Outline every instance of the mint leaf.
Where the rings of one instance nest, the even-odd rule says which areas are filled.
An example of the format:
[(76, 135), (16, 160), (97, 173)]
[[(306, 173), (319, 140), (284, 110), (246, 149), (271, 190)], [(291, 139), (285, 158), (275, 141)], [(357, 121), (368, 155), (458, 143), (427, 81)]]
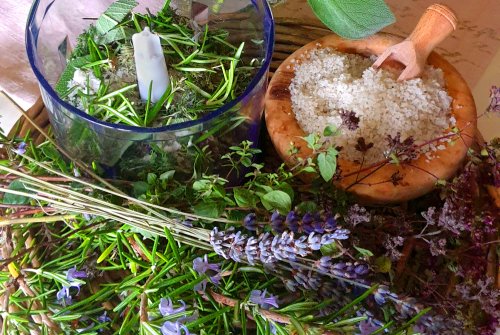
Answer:
[(234, 198), (239, 207), (250, 208), (252, 208), (257, 207), (256, 206), (258, 199), (256, 195), (251, 191), (243, 188), (235, 188), (233, 192), (234, 192)]
[(361, 39), (371, 35), (379, 31), (383, 28), (395, 22), (395, 17), (389, 8), (383, 0), (307, 0), (316, 16), (329, 28), (343, 38), (352, 39)]
[(292, 201), (289, 195), (282, 191), (276, 190), (265, 194), (261, 197), (261, 201), (265, 208), (270, 211), (274, 210), (278, 210), (282, 214), (288, 213), (291, 209)]
[(320, 153), (317, 157), (320, 174), (325, 181), (330, 181), (333, 177), (336, 171), (337, 165), (337, 151), (330, 147), (326, 153)]
[(195, 205), (193, 209), (196, 215), (212, 218), (217, 218), (221, 216), (221, 215), (224, 211), (224, 204), (212, 201), (205, 201), (207, 202), (202, 202)]

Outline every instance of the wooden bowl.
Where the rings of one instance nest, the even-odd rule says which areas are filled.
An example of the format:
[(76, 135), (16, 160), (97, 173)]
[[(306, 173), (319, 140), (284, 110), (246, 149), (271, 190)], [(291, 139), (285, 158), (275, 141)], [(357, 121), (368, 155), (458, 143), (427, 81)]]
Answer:
[[(442, 57), (433, 51), (428, 58), (428, 63), (443, 70), (445, 85), (448, 93), (453, 99), (451, 111), (456, 120), (456, 126), (459, 130), (450, 143), (443, 142), (446, 148), (433, 153), (434, 158), (429, 160), (424, 154), (409, 164), (385, 164), (369, 168), (358, 163), (342, 159), (342, 153), (339, 157), (338, 164), (341, 170), (341, 179), (335, 182), (340, 188), (348, 190), (358, 196), (360, 201), (371, 203), (390, 203), (401, 202), (416, 198), (432, 190), (438, 179), (449, 179), (457, 171), (474, 139), (477, 123), (476, 109), (472, 94), (467, 84), (455, 68)], [(271, 139), (280, 157), (290, 166), (297, 163), (288, 153), (292, 142), (299, 150), (297, 157), (306, 158), (312, 156), (312, 152), (301, 137), (308, 135), (300, 127), (292, 111), (291, 98), (289, 87), (294, 75), (294, 67), (302, 61), (301, 55), (305, 55), (312, 50), (320, 48), (331, 48), (341, 52), (358, 54), (366, 56), (379, 55), (388, 47), (402, 41), (401, 37), (384, 33), (380, 33), (363, 40), (346, 40), (334, 35), (329, 35), (307, 44), (288, 57), (278, 68), (270, 82), (265, 101), (265, 112), (267, 129)], [(396, 185), (389, 180), (397, 171), (402, 178)], [(300, 177), (309, 181), (312, 176), (304, 174)]]

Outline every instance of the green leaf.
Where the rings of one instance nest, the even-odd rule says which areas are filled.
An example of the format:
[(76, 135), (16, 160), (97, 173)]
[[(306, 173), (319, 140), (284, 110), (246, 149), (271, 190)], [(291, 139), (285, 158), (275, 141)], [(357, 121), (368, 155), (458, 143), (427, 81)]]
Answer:
[(236, 188), (233, 190), (234, 196), (234, 198), (239, 207), (250, 208), (255, 208), (258, 201), (258, 197), (251, 191), (247, 189), (241, 188)]
[(297, 205), (297, 210), (301, 213), (315, 213), (318, 209), (318, 208), (317, 204), (313, 201), (304, 201)]
[(89, 62), (90, 60), (89, 56), (83, 56), (85, 57), (80, 57), (70, 60), (64, 70), (55, 86), (55, 90), (58, 94), (58, 95), (62, 96), (66, 95), (69, 89), (68, 84), (73, 78), (76, 70)]
[(337, 151), (330, 147), (326, 153), (320, 153), (317, 157), (319, 170), (321, 175), (324, 180), (328, 182), (332, 179), (336, 171), (337, 165), (337, 161), (336, 159), (337, 155)]
[(395, 22), (395, 17), (383, 0), (307, 0), (316, 16), (329, 28), (342, 37), (349, 39), (361, 39), (369, 36), (379, 31), (383, 28)]
[(381, 256), (376, 259), (374, 264), (376, 269), (376, 272), (383, 273), (389, 273), (391, 269), (392, 265), (391, 259), (386, 256)]
[(335, 136), (339, 134), (339, 132), (338, 128), (333, 125), (329, 125), (327, 126), (326, 126), (323, 132), (324, 137)]
[(110, 31), (114, 28), (130, 13), (132, 9), (136, 7), (139, 4), (134, 0), (118, 0), (111, 4), (107, 9), (98, 19), (96, 23), (96, 28), (99, 34), (104, 35)]
[[(25, 196), (12, 194), (8, 193), (5, 193), (3, 199), (3, 204), (18, 205), (26, 205), (30, 203), (30, 198)], [(33, 192), (27, 190), (24, 185), (20, 180), (15, 180), (10, 183), (8, 189), (22, 192), (31, 193)]]
[(133, 182), (133, 193), (135, 197), (138, 197), (144, 194), (146, 194), (149, 188), (149, 184), (143, 181)]
[(166, 172), (165, 172), (160, 175), (159, 179), (163, 181), (167, 181), (172, 179), (175, 173), (175, 170), (170, 170)]
[(273, 210), (278, 210), (281, 214), (285, 214), (291, 210), (292, 201), (290, 197), (286, 192), (275, 190), (265, 194), (261, 197), (261, 201), (265, 208), (270, 211)]
[(205, 201), (207, 202), (202, 202), (195, 205), (194, 207), (194, 211), (196, 215), (212, 218), (216, 218), (220, 217), (220, 216), (224, 210), (224, 206), (217, 202), (211, 201)]
[(366, 249), (355, 246), (353, 247), (363, 256), (370, 257), (374, 255), (371, 251)]

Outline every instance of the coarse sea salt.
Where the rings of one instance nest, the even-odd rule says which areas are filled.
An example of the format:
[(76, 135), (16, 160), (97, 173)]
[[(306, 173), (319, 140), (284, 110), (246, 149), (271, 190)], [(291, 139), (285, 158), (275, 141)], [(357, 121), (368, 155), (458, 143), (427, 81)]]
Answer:
[[(354, 149), (359, 137), (364, 137), (367, 144), (371, 142), (375, 145), (366, 153), (364, 160), (367, 164), (377, 162), (384, 158), (384, 153), (387, 149), (387, 135), (395, 136), (400, 131), (402, 140), (412, 136), (417, 144), (427, 142), (444, 135), (446, 129), (457, 122), (450, 112), (452, 99), (445, 90), (442, 70), (427, 66), (421, 78), (398, 82), (396, 74), (385, 69), (377, 70), (371, 68), (373, 60), (359, 55), (342, 53), (326, 48), (311, 51), (299, 64), (295, 64), (295, 75), (290, 86), (292, 109), (299, 124), (307, 133), (320, 132), (328, 125), (341, 126), (342, 122), (339, 112), (347, 110), (354, 112), (359, 119), (359, 128), (353, 131), (342, 128), (342, 133), (333, 139), (336, 146), (342, 146), (344, 149), (341, 154), (345, 158), (353, 161), (362, 159), (362, 154)], [(432, 144), (424, 148), (432, 151), (446, 149), (444, 145), (436, 146)]]

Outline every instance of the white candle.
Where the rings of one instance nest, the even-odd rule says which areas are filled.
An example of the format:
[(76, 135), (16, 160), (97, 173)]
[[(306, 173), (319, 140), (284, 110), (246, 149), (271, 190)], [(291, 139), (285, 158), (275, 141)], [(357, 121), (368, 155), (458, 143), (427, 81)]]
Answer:
[(140, 94), (142, 100), (147, 100), (148, 98), (150, 84), (152, 81), (151, 98), (151, 102), (157, 102), (166, 91), (170, 82), (164, 55), (159, 36), (151, 33), (149, 28), (145, 27), (141, 33), (137, 33), (132, 36), (134, 51), (134, 56), (138, 83)]

